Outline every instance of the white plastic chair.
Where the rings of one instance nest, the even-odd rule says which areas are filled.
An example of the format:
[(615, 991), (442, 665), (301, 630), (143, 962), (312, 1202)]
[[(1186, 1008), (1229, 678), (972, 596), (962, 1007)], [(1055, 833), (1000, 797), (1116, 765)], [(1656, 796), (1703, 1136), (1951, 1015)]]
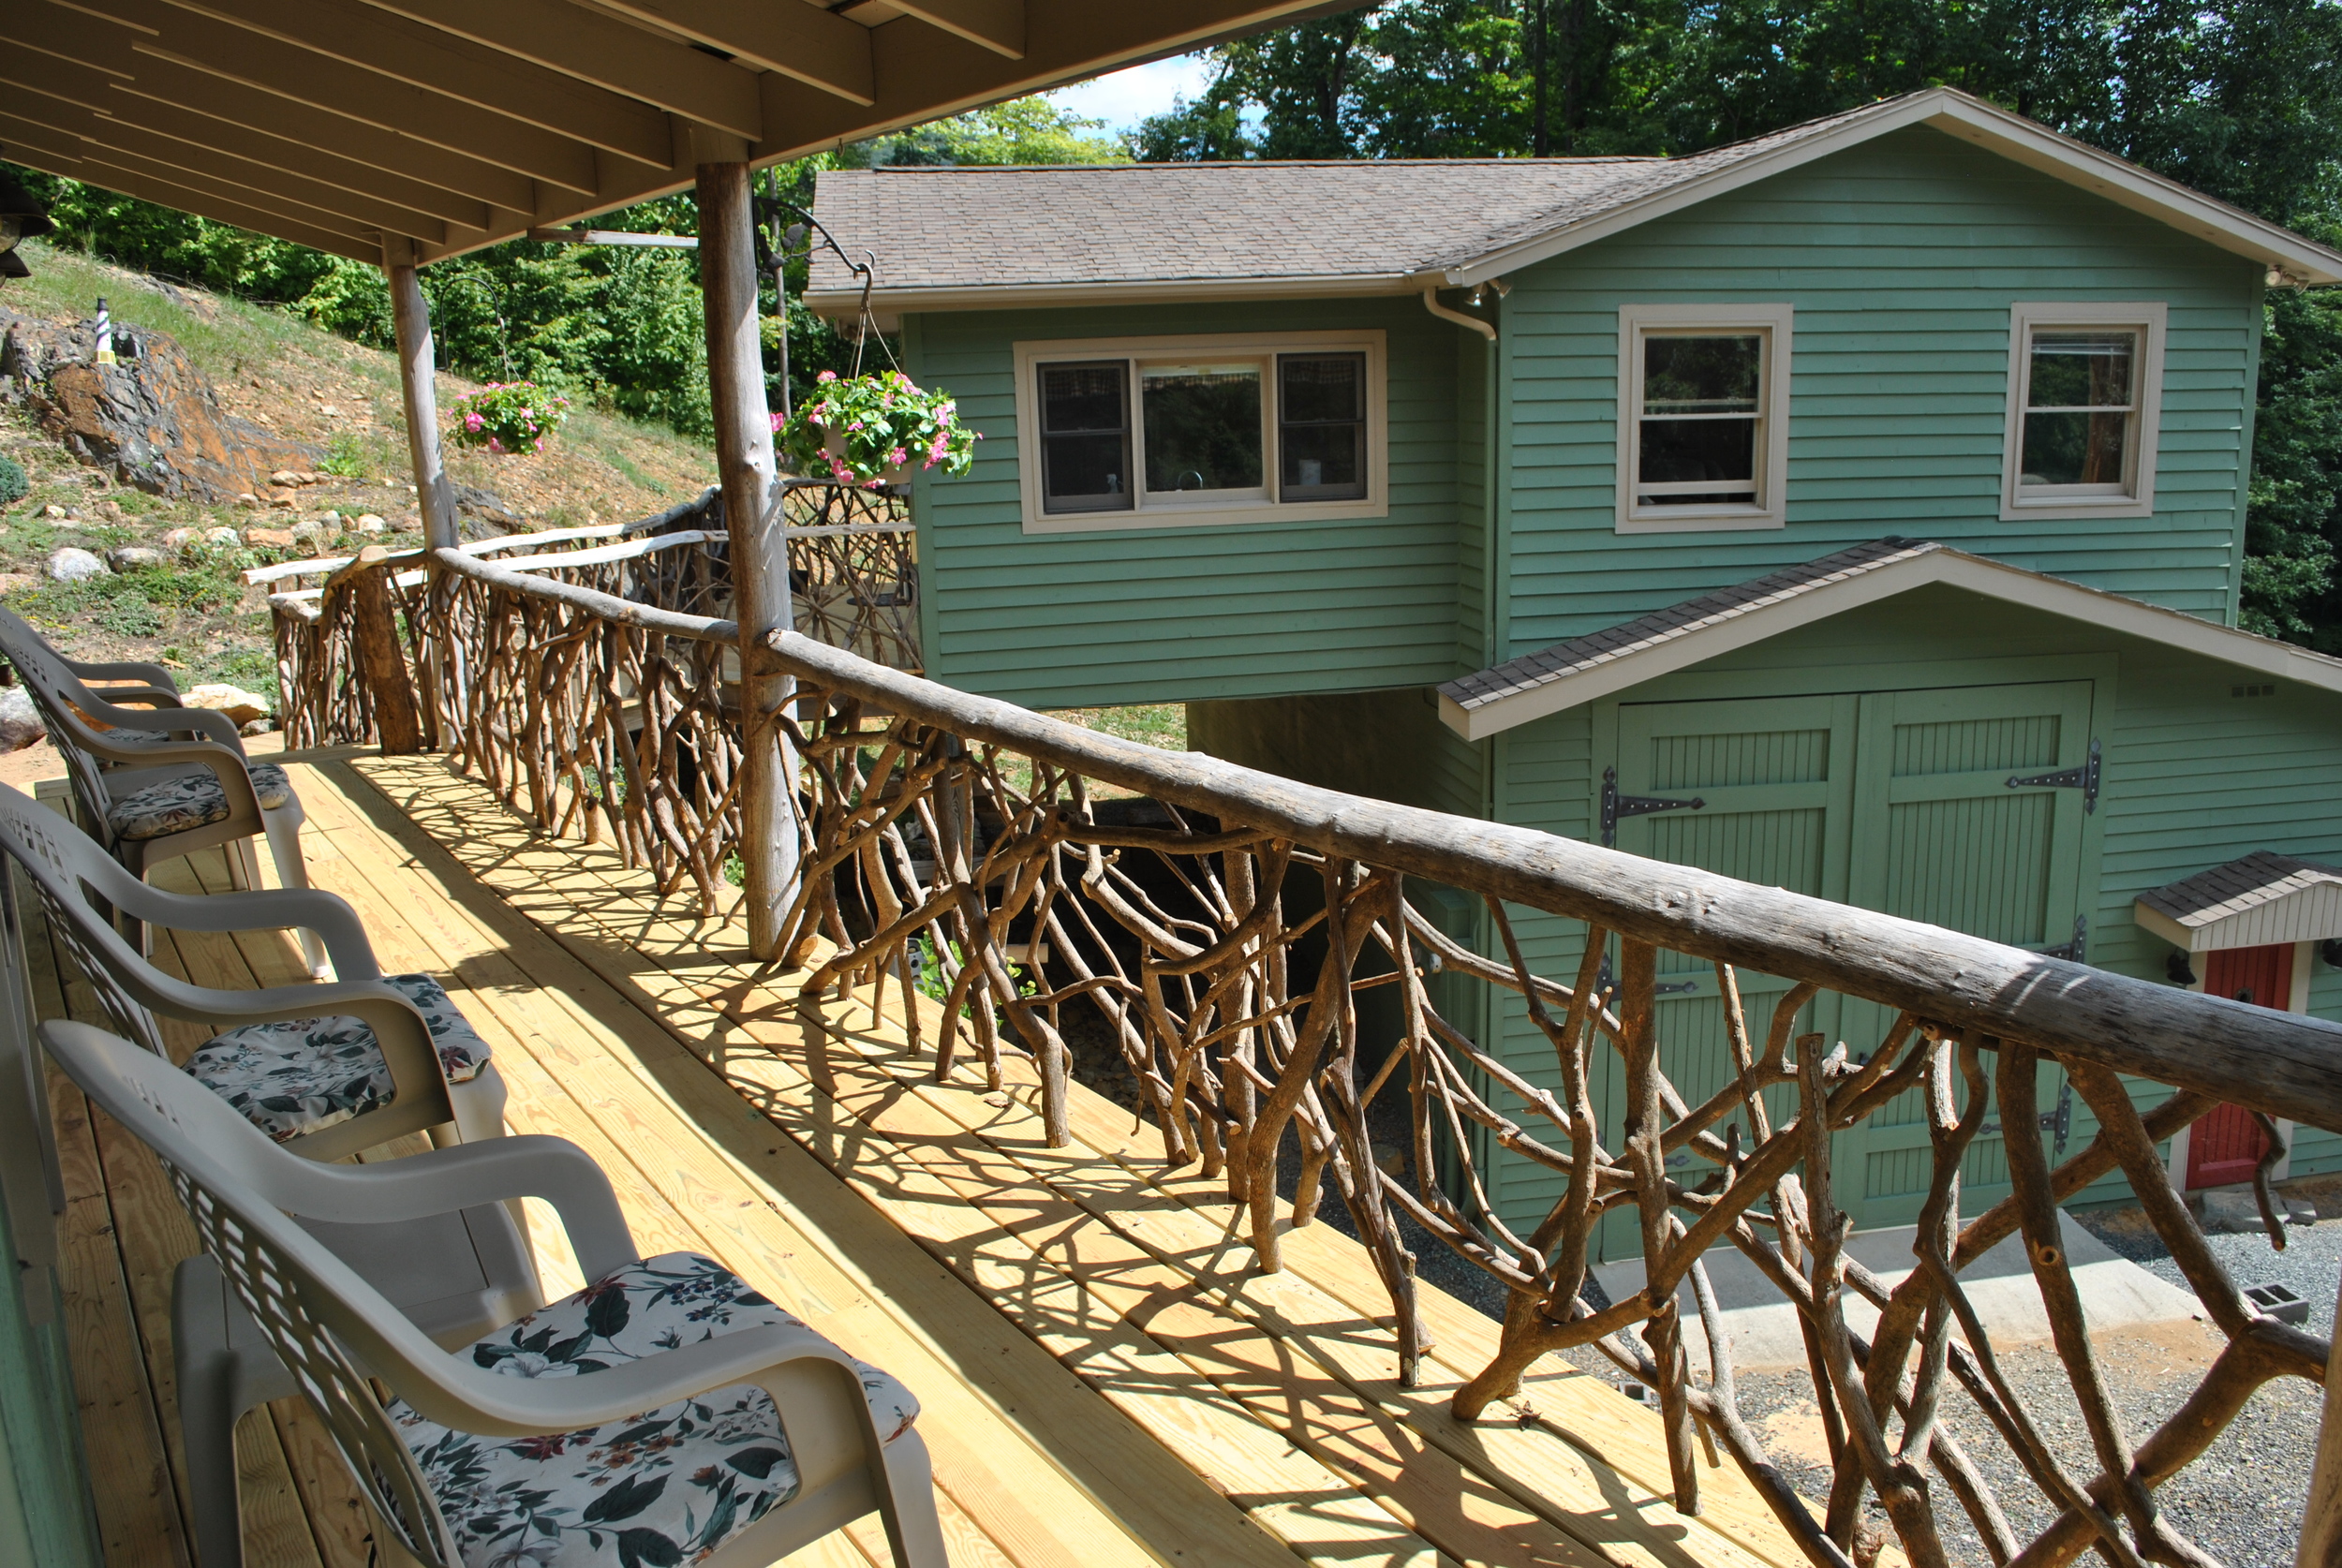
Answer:
[[(693, 1561), (704, 1568), (760, 1568), (874, 1511), (881, 1515), (897, 1568), (946, 1568), (928, 1462), (908, 1391), (784, 1313), (711, 1261), (684, 1254), (641, 1260), (606, 1180), (582, 1152), (556, 1138), (507, 1137), (367, 1166), (318, 1165), (289, 1154), (154, 1054), (86, 1026), (52, 1021), (40, 1028), (43, 1043), (87, 1096), (161, 1156), (212, 1259), (326, 1424), (376, 1517), (376, 1534), (429, 1568), (488, 1568), (493, 1561), (553, 1568)], [(553, 1205), (591, 1286), (451, 1355), (295, 1220), (348, 1224), (394, 1222), (524, 1195)], [(367, 1378), (380, 1378), (395, 1398), (379, 1400)]]
[[(251, 839), (266, 836), (281, 884), (289, 889), (308, 886), (300, 847), (301, 806), (281, 766), (249, 762), (235, 725), (223, 713), (170, 705), (146, 709), (120, 706), (84, 684), (68, 662), (17, 614), (0, 607), (0, 648), (37, 705), (67, 769), (88, 831), (141, 880), (154, 864), (226, 845), (232, 879), (240, 889), (259, 886)], [(312, 974), (327, 973), (317, 937), (305, 929), (298, 933)], [(135, 701), (159, 702), (164, 693), (151, 685), (112, 693)]]
[[(429, 975), (382, 976), (364, 931), (349, 905), (331, 892), (303, 888), (189, 896), (141, 883), (62, 817), (8, 786), (0, 785), (0, 850), (22, 864), (43, 899), (53, 938), (71, 954), (118, 1030), (167, 1058), (156, 1013), (225, 1030), (189, 1058), (189, 1069), (271, 1134), (313, 1160), (334, 1160), (421, 1132), (441, 1144), (499, 1136), (506, 1091), (482, 1041)], [(253, 990), (217, 990), (177, 979), (152, 965), (124, 939), (91, 893), (112, 910), (164, 929), (212, 932), (292, 928), (321, 933), (339, 980)]]

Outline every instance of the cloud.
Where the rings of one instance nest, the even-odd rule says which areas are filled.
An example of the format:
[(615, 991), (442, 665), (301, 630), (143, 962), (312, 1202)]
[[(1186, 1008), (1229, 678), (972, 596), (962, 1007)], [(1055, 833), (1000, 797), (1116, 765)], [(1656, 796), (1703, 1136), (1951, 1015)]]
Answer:
[(1213, 65), (1208, 54), (1196, 53), (1174, 57), (1118, 71), (1045, 95), (1051, 103), (1087, 117), (1101, 120), (1113, 131), (1134, 129), (1142, 119), (1169, 111), (1177, 97), (1197, 98), (1213, 79)]

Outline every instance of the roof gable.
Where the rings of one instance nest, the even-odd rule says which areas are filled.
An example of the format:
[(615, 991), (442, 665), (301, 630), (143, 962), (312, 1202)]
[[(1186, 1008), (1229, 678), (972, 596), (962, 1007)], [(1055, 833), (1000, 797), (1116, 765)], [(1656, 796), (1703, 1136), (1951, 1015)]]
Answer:
[(2342, 693), (2342, 659), (1931, 542), (1889, 539), (1845, 549), (1447, 682), (1439, 688), (1441, 719), (1467, 740), (1478, 740), (1826, 618), (1923, 586), (1942, 584), (2187, 651), (2228, 664)]
[[(887, 311), (995, 308), (1034, 303), (1415, 292), (1429, 287), (1471, 287), (1893, 132), (1922, 126), (1963, 140), (2261, 263), (2288, 281), (2342, 283), (2342, 254), (1958, 91), (1932, 88), (1686, 157), (1195, 163), (1030, 168), (898, 168), (827, 171), (819, 177), (816, 211), (850, 251), (874, 250), (879, 263), (873, 304)], [(832, 255), (816, 252), (807, 300), (834, 314), (859, 305), (859, 286)]]
[(2322, 940), (2342, 935), (2342, 870), (2266, 851), (2260, 851), (2138, 896), (2135, 905), (2139, 925), (2190, 953), (2306, 940)]

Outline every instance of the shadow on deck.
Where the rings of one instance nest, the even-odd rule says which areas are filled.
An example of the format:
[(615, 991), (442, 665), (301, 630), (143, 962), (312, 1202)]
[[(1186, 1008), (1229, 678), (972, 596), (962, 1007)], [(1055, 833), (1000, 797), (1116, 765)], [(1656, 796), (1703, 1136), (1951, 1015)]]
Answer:
[[(965, 1568), (1341, 1564), (1565, 1564), (1575, 1568), (1794, 1568), (1804, 1560), (1733, 1467), (1703, 1467), (1704, 1516), (1673, 1513), (1658, 1420), (1599, 1381), (1550, 1362), (1489, 1420), (1465, 1426), (1446, 1415), (1448, 1395), (1493, 1352), (1496, 1324), (1428, 1286), (1425, 1315), (1436, 1340), (1420, 1389), (1400, 1389), (1382, 1290), (1363, 1251), (1323, 1224), (1288, 1234), (1285, 1274), (1260, 1278), (1217, 1185), (1161, 1170), (1155, 1139), (1111, 1102), (1076, 1087), (1072, 1148), (1045, 1147), (1030, 1073), (992, 1091), (972, 1072), (943, 1086), (862, 1002), (801, 1016), (789, 981), (754, 967), (733, 927), (680, 912), (609, 852), (537, 838), (482, 789), (431, 760), (315, 753), (287, 758), (308, 816), (310, 876), (357, 907), (386, 969), (438, 973), (497, 1053), (513, 1130), (571, 1138), (608, 1171), (644, 1250), (713, 1254), (839, 1344), (901, 1376), (921, 1397), (953, 1561)], [(111, 1568), (188, 1563), (168, 1328), (170, 1270), (196, 1244), (154, 1161), (51, 1074), (70, 1199), (64, 1235), (75, 1372)], [(259, 1568), (364, 1568), (368, 1521), (319, 1423), (290, 1400), (247, 1417), (239, 1436), (249, 1562)], [(158, 959), (210, 985), (274, 985), (302, 979), (298, 954), (281, 934), (163, 943)], [(864, 1568), (890, 1561), (874, 1517), (788, 1561)], [(31, 955), (41, 1011), (96, 1018), (89, 997), (37, 939)], [(581, 1282), (554, 1225), (534, 1225), (548, 1290)], [(156, 880), (189, 891), (227, 885), (215, 854), (164, 867)], [(192, 1049), (202, 1032), (181, 1025), (173, 1048)]]

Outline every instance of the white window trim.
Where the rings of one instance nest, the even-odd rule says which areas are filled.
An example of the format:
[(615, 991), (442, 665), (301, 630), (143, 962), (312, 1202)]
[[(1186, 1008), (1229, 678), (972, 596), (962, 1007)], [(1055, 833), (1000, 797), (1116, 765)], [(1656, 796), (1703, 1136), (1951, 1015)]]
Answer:
[[(2145, 517), (2153, 515), (2168, 307), (2163, 302), (2022, 302), (2012, 304), (2008, 364), (2000, 519), (2004, 521)], [(2138, 435), (2127, 494), (2095, 497), (2072, 494), (2021, 496), (2023, 425), (2031, 363), (2030, 334), (2037, 327), (2123, 326), (2140, 329), (2143, 337), (2139, 367)]]
[[(1044, 535), (1378, 518), (1388, 514), (1386, 333), (1378, 329), (1296, 333), (1261, 333), (1019, 341), (1013, 344), (1023, 533)], [(1132, 363), (1129, 401), (1133, 467), (1143, 475), (1143, 417), (1136, 384), (1138, 360), (1165, 355), (1200, 359), (1219, 355), (1263, 359), (1268, 364), (1264, 385), (1264, 473), (1272, 489), (1277, 481), (1275, 355), (1318, 351), (1364, 352), (1366, 363), (1367, 495), (1362, 498), (1290, 502), (1178, 504), (1150, 499), (1141, 484), (1129, 510), (1053, 513), (1043, 510), (1036, 367), (1045, 362), (1127, 358)]]
[[(1620, 308), (1616, 529), (1619, 534), (1700, 532), (1781, 528), (1785, 526), (1791, 357), (1794, 307), (1787, 303), (1623, 303)], [(1757, 504), (1699, 507), (1638, 507), (1634, 501), (1643, 358), (1638, 350), (1641, 329), (1688, 326), (1760, 331), (1766, 338), (1759, 388), (1762, 436), (1757, 453)]]

